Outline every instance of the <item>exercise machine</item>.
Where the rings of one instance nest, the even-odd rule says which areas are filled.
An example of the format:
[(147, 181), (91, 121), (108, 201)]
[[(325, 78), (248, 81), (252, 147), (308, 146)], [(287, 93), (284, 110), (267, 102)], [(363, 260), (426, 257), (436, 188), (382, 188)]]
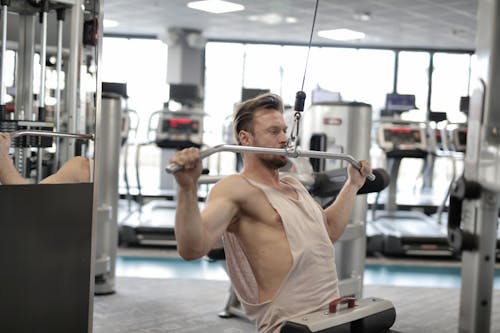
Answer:
[(178, 149), (190, 147), (201, 147), (203, 136), (203, 122), (205, 113), (197, 109), (173, 111), (167, 109), (155, 112), (150, 117), (148, 123), (148, 140), (137, 145), (136, 156), (136, 176), (138, 187), (138, 201), (140, 209), (130, 214), (124, 219), (120, 221), (119, 234), (120, 243), (132, 245), (143, 245), (176, 246), (174, 231), (175, 210), (176, 204), (175, 199), (176, 185), (173, 176), (161, 171), (160, 178), (160, 196), (172, 200), (150, 200), (146, 203), (140, 180), (140, 170), (141, 148), (150, 145), (154, 145), (161, 149), (161, 165), (167, 165), (168, 161)]
[[(376, 298), (369, 298), (358, 301), (354, 298), (350, 297), (341, 297), (330, 302), (327, 310), (315, 312), (308, 314), (295, 317), (290, 319), (285, 322), (280, 330), (281, 333), (310, 333), (314, 332), (329, 333), (377, 333), (386, 332), (391, 328), (395, 321), (396, 317), (396, 312), (393, 304), (387, 300)], [(348, 306), (340, 308), (344, 304)]]
[[(324, 151), (330, 153), (340, 153), (349, 152), (361, 159), (370, 160), (370, 132), (372, 125), (372, 108), (369, 104), (358, 102), (329, 101), (325, 98), (321, 99), (313, 91), (312, 104), (303, 116), (300, 140), (301, 145), (316, 151)], [(362, 294), (365, 256), (367, 251), (366, 220), (368, 206), (367, 195), (357, 196), (350, 221), (340, 241), (335, 244), (337, 272), (340, 280), (342, 295), (350, 295), (360, 298)], [(347, 165), (345, 160), (337, 159), (318, 159), (313, 158), (309, 160), (315, 172), (330, 172), (323, 175), (331, 179), (337, 177), (334, 170), (344, 169)], [(329, 206), (331, 200), (328, 196), (328, 191), (313, 193), (323, 207)], [(341, 174), (337, 176), (345, 181)]]
[[(281, 155), (293, 158), (326, 158), (339, 160), (347, 162), (359, 169), (361, 164), (351, 156), (343, 153), (337, 153), (322, 151), (301, 150), (296, 146), (281, 149), (271, 148), (241, 146), (227, 145), (220, 145), (208, 149), (202, 150), (199, 155), (202, 159), (219, 152), (251, 153), (274, 154)], [(360, 276), (358, 271), (352, 270), (350, 276), (343, 278), (339, 273), (339, 288), (342, 295), (350, 295), (360, 297), (362, 292), (362, 273)], [(228, 301), (223, 312), (219, 315), (223, 317), (234, 316), (245, 317), (245, 315), (239, 306), (239, 302), (233, 290), (231, 289)], [(346, 262), (353, 264), (359, 263), (356, 257), (362, 256), (360, 262), (362, 266), (364, 262), (364, 244), (361, 244), (362, 251), (353, 251), (349, 249), (342, 254), (345, 256), (349, 255), (349, 258), (343, 258), (339, 261), (340, 265), (345, 264), (337, 270), (342, 271), (343, 267), (347, 267)], [(359, 239), (358, 230), (362, 231), (361, 236), (364, 236), (364, 224), (361, 220), (361, 227), (354, 223), (350, 224), (343, 236), (339, 241), (340, 245), (341, 243)], [(331, 195), (331, 190), (328, 186), (306, 182), (306, 185), (315, 185), (318, 187), (311, 191), (317, 195)], [(341, 180), (342, 186), (347, 178), (345, 169), (343, 174), (324, 174), (323, 177), (318, 177), (324, 182), (332, 179)], [(223, 250), (219, 248), (208, 255), (213, 260), (224, 258)], [(166, 168), (167, 172), (172, 173), (181, 169), (180, 165), (170, 164)], [(372, 181), (379, 178), (372, 173), (367, 178)], [(336, 190), (339, 191), (341, 186), (337, 186)], [(388, 177), (380, 177), (380, 178), (388, 180)], [(366, 206), (365, 204), (364, 211), (366, 216)], [(384, 187), (388, 185), (387, 181)], [(388, 326), (390, 327), (394, 321)]]
[[(116, 110), (121, 111), (120, 102), (106, 96), (101, 100), (101, 88), (97, 73), (92, 71), (91, 66), (99, 63), (102, 38), (102, 3), (95, 1), (72, 0), (55, 1), (2, 1), (2, 61), (0, 99), (0, 130), (11, 133), (14, 165), (23, 177), (36, 184), (42, 179), (58, 170), (63, 163), (79, 155), (93, 158), (93, 175), (96, 182), (83, 187), (90, 190), (88, 197), (94, 205), (91, 219), (86, 222), (92, 233), (82, 233), (79, 237), (92, 246), (91, 253), (97, 255), (90, 260), (80, 263), (88, 265), (88, 274), (93, 274), (90, 289), (92, 293), (103, 294), (114, 292), (114, 264), (116, 247), (115, 194), (117, 190), (116, 181), (113, 176), (118, 169), (114, 135), (116, 134)], [(15, 91), (14, 101), (7, 109), (5, 94), (5, 52), (9, 41), (16, 41)], [(55, 91), (55, 105), (46, 104), (48, 60), (49, 55), (55, 55), (57, 84)], [(40, 85), (38, 91), (33, 87), (34, 63), (37, 54), (40, 62)], [(77, 253), (69, 249), (63, 254), (78, 262), (83, 258), (72, 256)], [(47, 329), (42, 326), (37, 330), (52, 331), (78, 331), (73, 329)], [(54, 196), (49, 199), (56, 203), (65, 199)], [(65, 224), (71, 227), (72, 218), (66, 218)], [(96, 81), (80, 79), (85, 76), (92, 77)], [(50, 259), (39, 259), (44, 263), (50, 263)], [(11, 21), (8, 26), (15, 28), (7, 30), (7, 20)], [(20, 313), (34, 313), (37, 311), (20, 311)], [(69, 231), (64, 226), (61, 231)], [(104, 109), (101, 113), (101, 102)], [(46, 222), (35, 219), (39, 223)]]
[(450, 198), (450, 206), (448, 218), (448, 237), (452, 248), (462, 256), (462, 284), (460, 296), (459, 319), (458, 332), (463, 333), (490, 332), (491, 326), (492, 294), (497, 242), (498, 215), (500, 204), (500, 111), (499, 107), (500, 97), (496, 92), (500, 88), (498, 78), (500, 71), (499, 43), (500, 19), (500, 4), (496, 1), (479, 0), (475, 61), (472, 68), (472, 91), (470, 102), (467, 141), (463, 176), (456, 182)]

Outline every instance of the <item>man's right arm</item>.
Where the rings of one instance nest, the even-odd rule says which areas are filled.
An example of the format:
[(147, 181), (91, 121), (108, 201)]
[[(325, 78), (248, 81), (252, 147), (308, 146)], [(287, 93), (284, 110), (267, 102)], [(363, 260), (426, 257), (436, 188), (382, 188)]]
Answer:
[(179, 254), (186, 260), (197, 259), (207, 254), (221, 238), (222, 235), (236, 215), (238, 208), (234, 201), (228, 198), (228, 185), (226, 180), (222, 180), (213, 187), (207, 200), (203, 212), (198, 209), (197, 189), (187, 190), (180, 190), (178, 196), (177, 201), (175, 231)]
[(197, 259), (207, 254), (221, 237), (223, 233), (237, 212), (237, 206), (234, 201), (230, 196), (231, 181), (227, 179), (223, 179), (213, 187), (206, 201), (203, 213), (199, 210), (197, 192), (198, 188), (197, 181), (201, 173), (201, 161), (199, 157), (199, 150), (194, 148), (189, 148), (177, 153), (170, 161), (184, 167), (183, 169), (173, 173), (178, 185), (178, 191), (175, 224), (175, 231), (178, 251), (182, 258), (189, 260)]

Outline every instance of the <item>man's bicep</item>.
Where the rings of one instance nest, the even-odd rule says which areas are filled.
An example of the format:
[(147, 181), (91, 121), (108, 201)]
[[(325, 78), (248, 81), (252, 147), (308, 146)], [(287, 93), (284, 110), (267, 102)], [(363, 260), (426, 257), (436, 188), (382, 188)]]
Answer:
[(202, 212), (202, 219), (205, 226), (210, 233), (216, 233), (218, 237), (224, 232), (236, 215), (238, 209), (236, 204), (231, 200), (226, 199), (222, 198), (215, 198), (210, 200), (207, 204), (205, 208)]

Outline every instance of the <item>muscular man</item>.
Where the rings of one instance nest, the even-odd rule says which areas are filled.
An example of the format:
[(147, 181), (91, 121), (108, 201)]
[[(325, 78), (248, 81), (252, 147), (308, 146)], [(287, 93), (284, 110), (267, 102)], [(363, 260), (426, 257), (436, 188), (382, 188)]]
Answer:
[[(324, 210), (314, 200), (300, 182), (291, 177), (280, 178), (279, 169), (288, 162), (285, 156), (244, 153), (244, 167), (241, 173), (225, 177), (212, 188), (203, 211), (199, 212), (197, 197), (197, 182), (202, 168), (198, 148), (188, 148), (177, 153), (170, 161), (185, 167), (174, 174), (179, 189), (175, 228), (179, 254), (186, 260), (197, 259), (208, 253), (217, 241), (223, 236), (229, 274), (234, 288), (248, 316), (256, 321), (258, 331), (262, 333), (278, 332), (282, 324), (287, 318), (320, 310), (339, 295), (333, 243), (341, 236), (349, 220), (358, 190), (365, 183), (365, 177), (372, 171), (368, 161), (361, 161), (361, 170), (348, 166), (348, 179), (334, 203)], [(246, 146), (285, 148), (288, 142), (281, 98), (273, 94), (265, 94), (242, 103), (236, 111), (234, 122), (235, 135), (239, 144)]]
[[(79, 156), (69, 160), (54, 174), (43, 179), (40, 183), (72, 183), (89, 182), (91, 178), (91, 167), (89, 159)], [(0, 133), (0, 184), (8, 185), (25, 184), (29, 184), (28, 180), (22, 177), (15, 168), (9, 155), (9, 148), (11, 144), (10, 134), (6, 133)]]

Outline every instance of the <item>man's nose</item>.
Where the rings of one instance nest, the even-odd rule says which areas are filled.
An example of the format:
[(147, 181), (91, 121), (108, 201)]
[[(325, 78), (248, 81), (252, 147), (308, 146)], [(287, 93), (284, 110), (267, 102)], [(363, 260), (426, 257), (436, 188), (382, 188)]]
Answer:
[(290, 137), (285, 134), (282, 134), (280, 138), (280, 143), (284, 145), (289, 146), (291, 144), (291, 140)]

